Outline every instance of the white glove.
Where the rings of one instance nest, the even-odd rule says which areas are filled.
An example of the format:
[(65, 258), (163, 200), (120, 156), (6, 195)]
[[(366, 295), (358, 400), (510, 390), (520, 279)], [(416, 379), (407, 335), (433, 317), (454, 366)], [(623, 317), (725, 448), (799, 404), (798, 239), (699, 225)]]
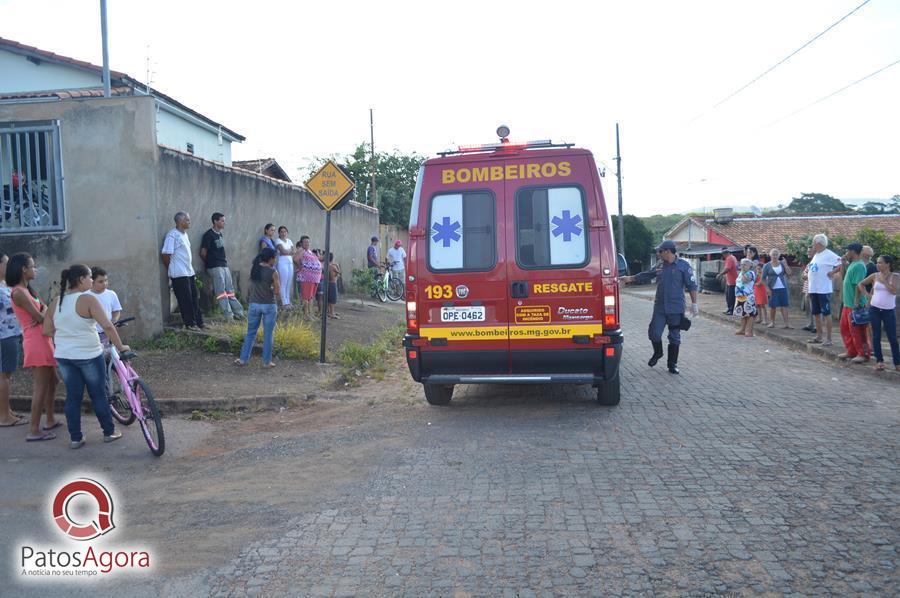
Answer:
[(696, 303), (692, 303), (691, 308), (692, 315), (695, 316), (699, 315), (700, 309), (699, 310), (699, 305)]

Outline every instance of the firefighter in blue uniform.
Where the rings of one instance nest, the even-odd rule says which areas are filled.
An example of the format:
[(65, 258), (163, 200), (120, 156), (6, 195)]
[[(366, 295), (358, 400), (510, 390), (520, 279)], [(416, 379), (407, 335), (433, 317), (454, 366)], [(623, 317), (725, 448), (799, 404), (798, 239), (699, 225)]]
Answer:
[(669, 330), (668, 337), (669, 342), (667, 364), (669, 373), (678, 374), (677, 362), (681, 340), (681, 327), (686, 307), (684, 292), (689, 291), (692, 303), (691, 310), (693, 315), (699, 314), (699, 306), (697, 302), (697, 281), (692, 269), (688, 262), (677, 257), (675, 242), (666, 239), (656, 249), (659, 260), (657, 270), (623, 278), (621, 282), (630, 283), (638, 279), (647, 280), (658, 277), (652, 318), (648, 330), (648, 335), (653, 347), (653, 354), (647, 364), (652, 368), (663, 356), (662, 335), (667, 325)]

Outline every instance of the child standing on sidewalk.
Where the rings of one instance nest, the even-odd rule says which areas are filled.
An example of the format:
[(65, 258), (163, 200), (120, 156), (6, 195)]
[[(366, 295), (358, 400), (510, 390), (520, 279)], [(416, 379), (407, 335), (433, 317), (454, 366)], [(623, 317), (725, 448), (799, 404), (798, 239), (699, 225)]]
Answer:
[(334, 319), (341, 319), (334, 311), (334, 307), (337, 301), (337, 281), (341, 274), (341, 270), (339, 264), (335, 263), (333, 253), (329, 253), (329, 270), (328, 277), (327, 300), (327, 305), (328, 317)]
[(741, 328), (734, 334), (749, 337), (754, 337), (754, 319), (757, 313), (754, 296), (754, 284), (756, 279), (756, 275), (752, 269), (752, 261), (747, 258), (743, 258), (740, 263), (740, 269), (737, 276), (735, 291), (736, 301), (733, 316), (741, 318)]
[(757, 263), (754, 271), (756, 278), (754, 285), (754, 297), (758, 311), (755, 322), (765, 325), (769, 325), (767, 307), (768, 302), (767, 287), (762, 275), (763, 267), (763, 263)]

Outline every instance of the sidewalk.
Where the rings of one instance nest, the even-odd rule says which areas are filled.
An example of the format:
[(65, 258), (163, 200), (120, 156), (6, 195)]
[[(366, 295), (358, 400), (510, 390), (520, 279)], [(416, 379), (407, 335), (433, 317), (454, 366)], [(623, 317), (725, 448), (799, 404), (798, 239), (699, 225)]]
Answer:
[[(832, 346), (824, 347), (820, 344), (808, 344), (808, 340), (815, 338), (815, 334), (801, 329), (808, 324), (808, 315), (793, 304), (789, 309), (789, 319), (792, 329), (784, 329), (780, 309), (777, 315), (776, 328), (768, 328), (764, 325), (756, 324), (754, 331), (755, 335), (768, 338), (794, 349), (825, 359), (835, 361), (847, 367), (866, 368), (873, 374), (900, 381), (900, 373), (892, 369), (890, 348), (885, 340), (882, 344), (883, 353), (887, 369), (883, 372), (872, 371), (874, 360), (861, 364), (853, 364), (838, 357), (845, 349), (840, 334), (838, 321), (833, 321)], [(702, 317), (733, 325), (737, 330), (738, 322), (737, 318), (723, 314), (725, 307), (724, 295), (720, 293), (699, 293), (698, 298)], [(657, 287), (652, 284), (635, 286), (630, 285), (621, 287), (621, 293), (653, 301)]]
[[(320, 398), (344, 399), (356, 396), (357, 392), (332, 387), (340, 372), (340, 366), (333, 362), (320, 365), (316, 360), (298, 360), (276, 357), (277, 367), (270, 370), (261, 369), (261, 346), (256, 346), (249, 365), (241, 368), (232, 365), (236, 355), (230, 340), (225, 339), (215, 323), (221, 321), (210, 317), (208, 332), (179, 331), (179, 336), (196, 338), (198, 343), (170, 348), (139, 348), (135, 368), (149, 385), (164, 416), (201, 410), (276, 410), (302, 404)], [(404, 306), (403, 302), (375, 303), (348, 297), (338, 303), (337, 310), (342, 319), (328, 321), (327, 348), (332, 356), (347, 340), (368, 344), (382, 331), (403, 322)], [(11, 404), (14, 410), (27, 413), (31, 406), (32, 379), (31, 370), (19, 369), (12, 375)], [(65, 395), (65, 386), (60, 382), (56, 391), (55, 412), (62, 412)], [(319, 321), (309, 323), (318, 338)], [(129, 342), (129, 331), (126, 327), (122, 332), (125, 343)], [(84, 404), (86, 410), (91, 400), (85, 395)]]

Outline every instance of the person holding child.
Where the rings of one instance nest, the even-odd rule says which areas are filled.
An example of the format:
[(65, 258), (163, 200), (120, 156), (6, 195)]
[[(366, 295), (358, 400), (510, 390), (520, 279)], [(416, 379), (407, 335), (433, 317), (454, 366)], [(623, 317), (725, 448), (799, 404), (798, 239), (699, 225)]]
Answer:
[(754, 296), (754, 287), (756, 276), (752, 268), (752, 260), (744, 257), (740, 262), (740, 269), (737, 276), (735, 288), (735, 306), (733, 315), (742, 319), (741, 327), (735, 334), (753, 338), (754, 321), (757, 311)]

